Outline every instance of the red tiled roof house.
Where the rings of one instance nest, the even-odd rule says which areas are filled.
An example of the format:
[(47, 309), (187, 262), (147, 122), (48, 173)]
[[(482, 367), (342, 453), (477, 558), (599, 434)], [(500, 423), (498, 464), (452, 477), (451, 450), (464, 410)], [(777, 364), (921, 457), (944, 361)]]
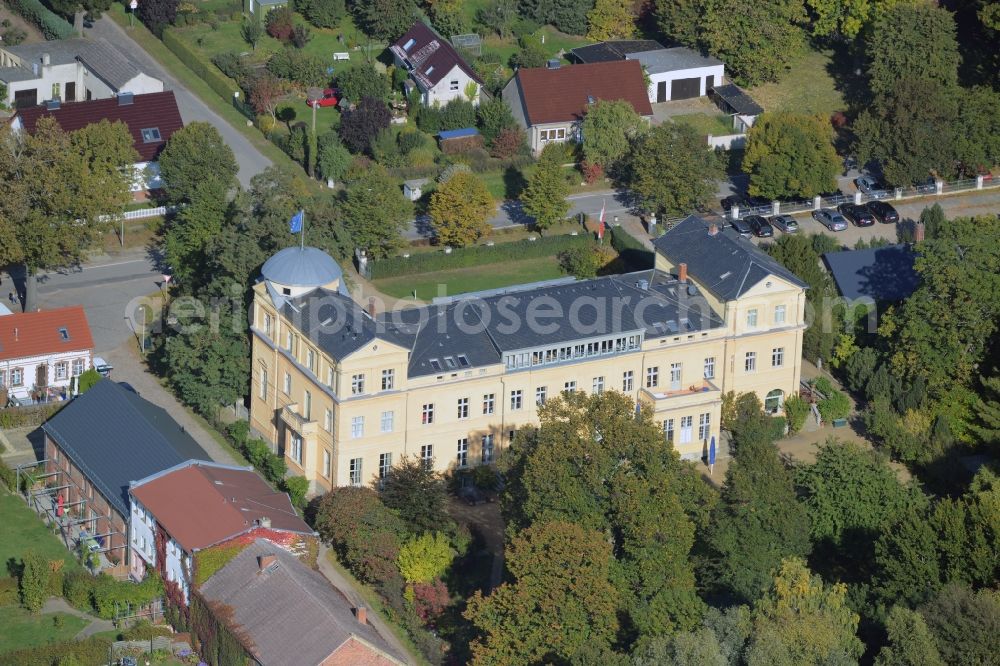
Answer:
[(580, 141), (580, 127), (589, 105), (599, 100), (623, 100), (629, 102), (640, 116), (650, 119), (653, 113), (647, 94), (640, 62), (623, 60), (619, 61), (543, 68), (520, 68), (504, 89), (502, 95), (520, 126), (526, 130), (530, 147), (537, 155), (549, 142)]
[(159, 571), (166, 583), (176, 583), (184, 603), (190, 599), (190, 587), (195, 567), (194, 556), (199, 551), (237, 539), (244, 541), (262, 538), (290, 551), (302, 551), (315, 538), (312, 530), (296, 513), (287, 494), (274, 491), (252, 468), (230, 466), (196, 460), (189, 461), (130, 484), (130, 530), (133, 551), (147, 564)]
[(6, 389), (7, 396), (22, 402), (28, 402), (43, 395), (65, 397), (69, 393), (73, 379), (91, 367), (94, 344), (85, 313), (81, 305), (51, 310), (0, 315), (0, 389)]
[(54, 118), (65, 132), (71, 132), (105, 119), (111, 122), (121, 121), (128, 127), (133, 139), (133, 146), (139, 155), (139, 160), (135, 163), (132, 190), (141, 200), (144, 193), (164, 186), (159, 174), (157, 159), (173, 133), (184, 126), (173, 91), (166, 91), (139, 95), (124, 93), (112, 98), (68, 103), (49, 102), (42, 106), (20, 109), (10, 122), (15, 131), (23, 130), (33, 134), (39, 120), (46, 117)]

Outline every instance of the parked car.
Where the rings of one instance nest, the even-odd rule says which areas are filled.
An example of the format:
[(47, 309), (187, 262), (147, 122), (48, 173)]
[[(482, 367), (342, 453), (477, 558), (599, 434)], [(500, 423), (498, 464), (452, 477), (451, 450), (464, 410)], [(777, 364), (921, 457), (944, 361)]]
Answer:
[(753, 231), (745, 219), (730, 220), (731, 225), (741, 236), (748, 237), (752, 235)]
[(764, 217), (757, 215), (750, 215), (743, 219), (749, 226), (751, 230), (757, 237), (766, 238), (773, 237), (774, 234), (773, 229), (769, 223)]
[(893, 206), (885, 202), (876, 200), (868, 202), (866, 206), (869, 211), (879, 222), (887, 224), (896, 224), (899, 220), (899, 214)]
[(741, 212), (745, 212), (754, 209), (771, 206), (771, 201), (762, 197), (751, 196), (744, 194), (736, 194), (723, 198), (720, 202), (723, 209), (728, 214), (734, 206), (738, 206)]
[(843, 231), (847, 229), (848, 225), (846, 219), (835, 209), (824, 208), (812, 212), (812, 217), (817, 221), (825, 226), (832, 231)]
[(936, 180), (934, 177), (928, 177), (926, 180), (919, 182), (914, 186), (919, 193), (928, 194), (936, 193), (937, 189)]
[(875, 218), (865, 206), (851, 203), (845, 203), (840, 205), (836, 208), (842, 215), (853, 222), (856, 226), (860, 227), (873, 226), (875, 222)]
[(855, 179), (854, 183), (858, 190), (871, 197), (878, 199), (888, 197), (888, 192), (886, 186), (872, 177), (868, 176), (862, 176)]
[(336, 106), (339, 101), (339, 91), (331, 88), (323, 89), (323, 97), (315, 101), (315, 102), (308, 100), (306, 102), (308, 106), (313, 106), (314, 104), (320, 107), (327, 107)]
[(93, 364), (94, 368), (102, 377), (106, 378), (110, 377), (111, 373), (114, 368), (102, 357), (95, 356), (93, 359)]
[(798, 232), (799, 228), (798, 222), (791, 215), (777, 215), (769, 218), (769, 221), (772, 226), (787, 234)]

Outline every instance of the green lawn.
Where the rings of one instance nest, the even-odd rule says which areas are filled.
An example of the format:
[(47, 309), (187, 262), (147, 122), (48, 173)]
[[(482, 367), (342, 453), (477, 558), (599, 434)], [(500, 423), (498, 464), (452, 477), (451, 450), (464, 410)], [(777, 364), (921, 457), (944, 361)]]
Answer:
[(417, 299), (430, 300), (435, 297), (491, 289), (518, 284), (564, 277), (554, 256), (485, 265), (377, 280), (373, 283), (378, 290), (388, 295), (399, 298), (411, 298), (415, 289)]
[(12, 558), (19, 560), (26, 549), (33, 549), (48, 560), (63, 559), (68, 568), (75, 568), (79, 566), (73, 555), (63, 544), (45, 525), (37, 514), (26, 506), (25, 501), (18, 496), (2, 493), (0, 497), (0, 576), (7, 575), (6, 568), (7, 561)]
[(701, 135), (723, 136), (735, 133), (733, 129), (731, 118), (727, 115), (721, 114), (692, 113), (673, 116), (670, 118), (673, 122), (690, 126)]
[(821, 52), (810, 49), (804, 52), (796, 61), (792, 62), (790, 68), (779, 82), (765, 84), (749, 90), (749, 94), (767, 111), (791, 111), (805, 113), (815, 113), (827, 115), (846, 108), (846, 104), (841, 93), (836, 87), (835, 81), (830, 71), (833, 67), (833, 53), (828, 51)]
[(0, 607), (0, 654), (17, 649), (32, 647), (58, 641), (70, 640), (88, 624), (86, 620), (64, 613), (34, 615), (17, 606)]

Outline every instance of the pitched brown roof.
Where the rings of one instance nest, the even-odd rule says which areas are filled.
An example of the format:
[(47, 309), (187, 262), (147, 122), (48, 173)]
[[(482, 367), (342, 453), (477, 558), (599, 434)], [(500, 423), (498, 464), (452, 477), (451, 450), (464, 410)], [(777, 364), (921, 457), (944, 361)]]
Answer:
[(237, 468), (192, 460), (180, 466), (133, 484), (130, 492), (155, 518), (160, 525), (188, 552), (211, 546), (258, 527), (262, 519), (270, 519), (271, 529), (312, 535), (312, 530), (295, 512), (287, 495), (271, 489), (258, 474), (249, 468)]
[(649, 101), (640, 63), (636, 61), (623, 60), (564, 66), (552, 69), (546, 68), (519, 69), (516, 75), (529, 125), (545, 123), (581, 120), (585, 114), (588, 104), (597, 100), (624, 100), (629, 102), (640, 116), (651, 116), (653, 112)]
[[(370, 624), (361, 624), (354, 615), (351, 602), (319, 573), (302, 564), (293, 554), (259, 538), (203, 583), (197, 592), (217, 614), (219, 620), (225, 622), (258, 662), (270, 666), (312, 666), (322, 664), (377, 664), (382, 666), (401, 664), (405, 662)], [(261, 567), (261, 559), (274, 555), (274, 563)]]
[[(33, 312), (9, 314), (0, 317), (0, 360), (8, 360), (68, 351), (79, 351), (92, 350), (94, 345), (87, 319), (82, 306), (72, 306), (58, 309)], [(65, 329), (65, 336), (60, 332)]]
[[(417, 21), (399, 40), (390, 47), (393, 53), (402, 60), (412, 66), (410, 73), (428, 88), (433, 87), (457, 65), (471, 78), (482, 84), (480, 77), (464, 60), (452, 46), (448, 40), (438, 35), (421, 21)], [(413, 42), (409, 48), (405, 48), (411, 39)]]
[[(155, 160), (173, 133), (184, 126), (176, 102), (173, 90), (132, 96), (132, 104), (122, 104), (117, 96), (106, 99), (64, 103), (58, 109), (50, 110), (44, 105), (19, 110), (16, 117), (20, 118), (27, 132), (34, 133), (37, 122), (44, 117), (54, 117), (64, 131), (71, 132), (105, 119), (111, 122), (122, 121), (127, 125), (133, 138), (133, 145), (143, 162)], [(145, 129), (158, 129), (159, 139), (146, 141), (141, 132)]]

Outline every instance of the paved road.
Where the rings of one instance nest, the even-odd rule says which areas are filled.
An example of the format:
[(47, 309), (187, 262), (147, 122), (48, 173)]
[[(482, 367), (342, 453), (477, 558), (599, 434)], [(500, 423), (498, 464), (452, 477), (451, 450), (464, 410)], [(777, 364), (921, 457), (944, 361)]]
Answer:
[(166, 88), (174, 91), (182, 118), (187, 123), (204, 120), (217, 128), (225, 141), (233, 149), (239, 168), (239, 181), (245, 188), (249, 183), (250, 179), (272, 165), (271, 161), (259, 151), (239, 132), (227, 121), (213, 111), (196, 95), (188, 90), (157, 61), (137, 44), (128, 33), (109, 17), (105, 16), (96, 22), (88, 31), (91, 37), (103, 37), (113, 44), (142, 71), (164, 81)]

